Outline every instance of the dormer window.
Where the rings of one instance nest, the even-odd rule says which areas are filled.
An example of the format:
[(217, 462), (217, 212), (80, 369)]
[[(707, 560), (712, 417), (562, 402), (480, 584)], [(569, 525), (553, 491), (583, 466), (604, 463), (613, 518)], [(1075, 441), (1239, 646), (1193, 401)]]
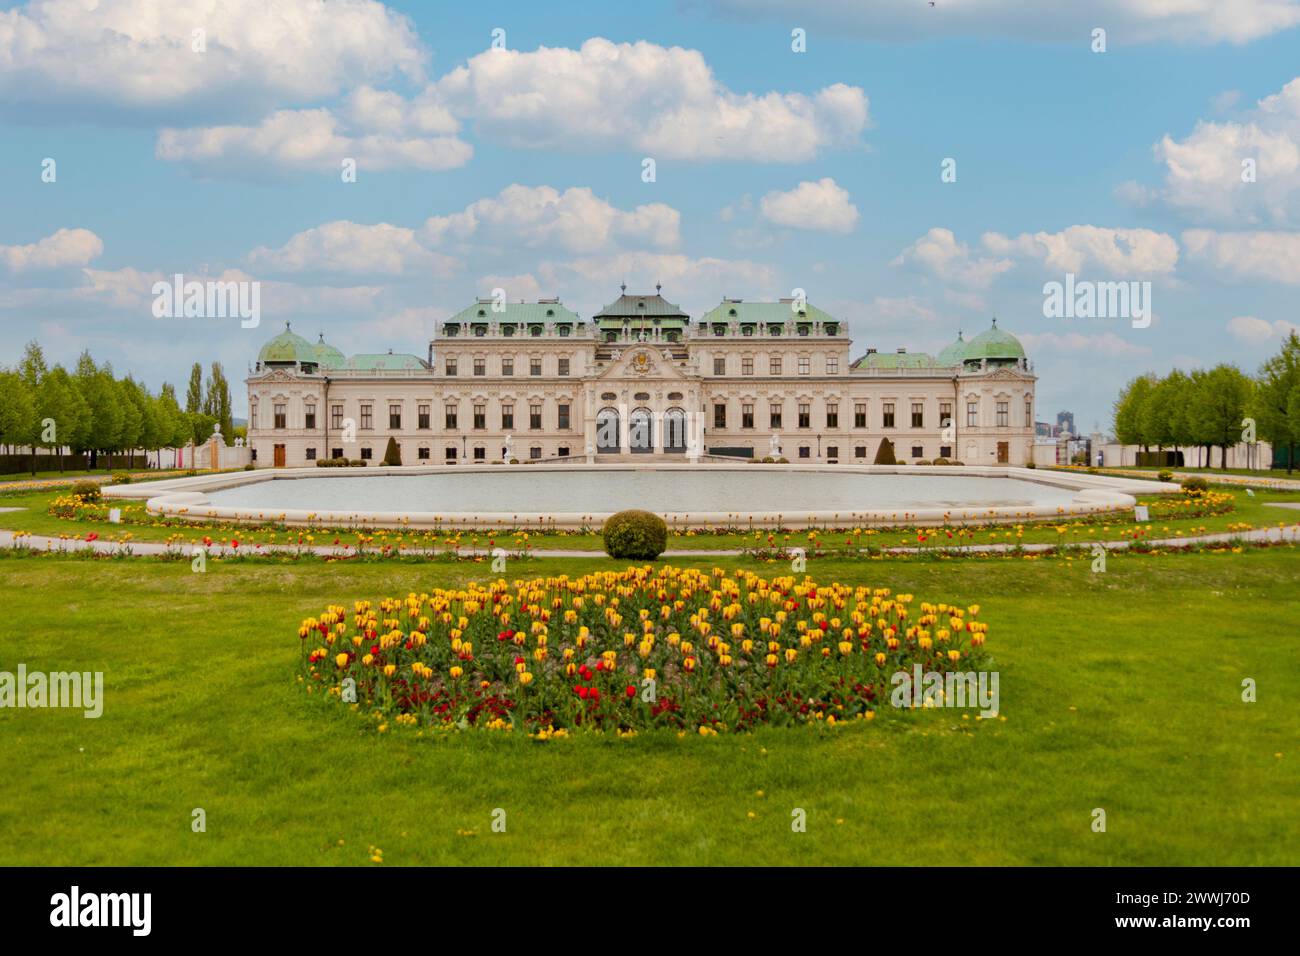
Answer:
[(557, 326), (559, 337), (569, 337), (571, 330), (569, 325), (565, 324), (561, 324)]
[(480, 307), (477, 312), (478, 317), (486, 317), (486, 311)]

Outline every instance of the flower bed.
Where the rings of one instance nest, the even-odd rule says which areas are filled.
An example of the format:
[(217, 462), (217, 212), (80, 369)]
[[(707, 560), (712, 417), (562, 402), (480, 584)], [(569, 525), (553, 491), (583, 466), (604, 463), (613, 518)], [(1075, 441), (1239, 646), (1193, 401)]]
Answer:
[(310, 688), (354, 703), (387, 730), (389, 723), (424, 727), (514, 729), (541, 736), (579, 728), (627, 732), (659, 726), (701, 733), (746, 729), (756, 724), (871, 719), (879, 701), (887, 700), (890, 675), (919, 663), (924, 671), (976, 670), (985, 661), (986, 625), (976, 620), (980, 608), (915, 602), (912, 595), (785, 577), (768, 580), (749, 572), (636, 567), (621, 571), (492, 583), (390, 598), (329, 607), (299, 626), (304, 681)]

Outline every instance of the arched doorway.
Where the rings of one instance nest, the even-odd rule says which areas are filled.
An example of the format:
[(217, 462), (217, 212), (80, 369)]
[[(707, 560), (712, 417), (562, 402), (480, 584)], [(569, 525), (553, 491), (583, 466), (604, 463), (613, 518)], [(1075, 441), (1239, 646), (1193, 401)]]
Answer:
[(653, 424), (653, 414), (649, 408), (643, 406), (632, 409), (629, 416), (629, 444), (631, 453), (652, 453), (654, 447)]
[(687, 425), (686, 414), (683, 409), (676, 407), (666, 410), (664, 417), (664, 452), (669, 453), (684, 453), (687, 445)]
[(605, 407), (598, 412), (596, 418), (596, 447), (597, 453), (610, 453), (617, 454), (620, 450), (620, 420), (618, 411), (610, 407)]

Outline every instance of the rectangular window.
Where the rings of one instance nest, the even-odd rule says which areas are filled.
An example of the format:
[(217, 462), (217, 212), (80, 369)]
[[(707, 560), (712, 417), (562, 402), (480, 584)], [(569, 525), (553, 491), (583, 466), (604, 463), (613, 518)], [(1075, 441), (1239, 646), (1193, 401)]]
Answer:
[(532, 446), (530, 449), (530, 458), (534, 460), (539, 460), (542, 456), (542, 448), (539, 446)]
[(754, 404), (742, 404), (742, 428), (749, 429), (754, 428)]
[(1032, 396), (1026, 395), (1024, 399), (1024, 426), (1032, 428), (1034, 424), (1033, 415), (1033, 411)]
[(838, 356), (828, 356), (826, 360), (826, 368), (827, 374), (838, 374)]
[(798, 450), (798, 457), (801, 459), (809, 459), (811, 456), (811, 450), (810, 446), (800, 446)]
[(473, 457), (475, 461), (486, 461), (486, 449), (481, 446), (473, 448)]
[(947, 402), (941, 402), (939, 408), (940, 426), (946, 428), (952, 424), (952, 404)]
[(975, 401), (969, 401), (967, 404), (967, 410), (966, 423), (968, 427), (975, 427), (978, 423), (978, 403)]
[(420, 447), (417, 451), (417, 456), (419, 460), (430, 460), (430, 449), (427, 447)]
[(502, 358), (502, 377), (511, 377), (514, 373), (514, 365), (513, 358)]
[(826, 428), (838, 428), (838, 404), (831, 403), (826, 406)]
[(445, 406), (445, 428), (448, 430), (457, 430), (457, 412), (458, 410), (456, 405), (449, 404)]
[(558, 375), (562, 377), (567, 377), (570, 373), (570, 359), (566, 357), (558, 359)]
[(912, 446), (911, 452), (912, 458), (922, 458), (924, 454), (923, 450), (923, 446)]
[(867, 450), (865, 446), (855, 446), (854, 451), (854, 458), (864, 459), (866, 458)]
[(397, 430), (401, 428), (402, 410), (400, 404), (390, 404), (389, 409), (389, 429)]
[(911, 404), (911, 427), (915, 428), (919, 428), (923, 427), (923, 403), (914, 403)]
[(530, 404), (530, 429), (534, 430), (538, 430), (542, 428), (542, 405), (538, 404)]
[(473, 428), (479, 430), (486, 429), (486, 405), (476, 403), (473, 407)]
[(429, 429), (431, 426), (431, 406), (427, 404), (421, 404), (417, 406), (418, 418), (418, 427), (421, 429)]
[(332, 448), (330, 451), (330, 459), (340, 459), (344, 457), (343, 450), (342, 448)]
[(485, 358), (475, 358), (473, 361), (473, 376), (486, 376), (486, 362)]
[(372, 460), (373, 454), (372, 449), (368, 447), (363, 447), (360, 451), (360, 458), (367, 461)]
[[(567, 446), (560, 446), (557, 451), (558, 457), (568, 457), (570, 453), (570, 448)], [(567, 328), (566, 326), (561, 328)]]
[(810, 374), (810, 358), (806, 356), (800, 356), (798, 360), (798, 373), (801, 375), (806, 375)]
[(316, 461), (316, 454), (317, 450), (313, 447), (306, 448), (306, 460), (311, 461)]
[(769, 427), (775, 429), (782, 427), (782, 405), (779, 403), (770, 404), (769, 413)]
[(360, 407), (361, 420), (359, 428), (363, 429), (373, 429), (373, 406), (369, 404), (362, 404)]
[(457, 374), (457, 360), (454, 358), (448, 358), (445, 362), (445, 374), (449, 377), (455, 377)]
[(742, 357), (742, 369), (741, 371), (742, 375), (753, 375), (753, 357)]
[(884, 403), (882, 407), (883, 419), (883, 427), (887, 428), (891, 428), (895, 427), (895, 405), (892, 403)]
[(713, 413), (714, 428), (719, 429), (726, 429), (726, 415), (727, 407), (725, 403), (715, 403), (713, 408), (714, 414)]
[(530, 358), (530, 376), (541, 376), (542, 372), (542, 362), (540, 358)]
[(998, 401), (996, 407), (997, 427), (1007, 427), (1009, 424), (1009, 403), (1006, 401)]
[(713, 360), (713, 370), (715, 375), (726, 375), (726, 361), (725, 357), (719, 356), (715, 356)]
[(275, 404), (273, 407), (273, 427), (276, 429), (284, 429), (286, 426), (286, 404)]
[(455, 464), (457, 457), (457, 451), (455, 447), (447, 447), (445, 450), (445, 461), (450, 464)]
[(769, 365), (771, 375), (782, 375), (782, 360), (778, 357), (770, 358)]
[(570, 405), (566, 403), (562, 403), (558, 405), (558, 428), (562, 430), (566, 430), (570, 428)]
[(854, 408), (854, 428), (863, 428), (867, 427), (867, 407), (865, 403), (855, 403)]
[(952, 458), (952, 446), (940, 446), (940, 457), (947, 458)]
[(836, 460), (839, 456), (838, 450), (838, 446), (828, 446), (826, 453), (828, 459)]
[(255, 401), (250, 404), (249, 427), (250, 432), (258, 429), (258, 405)]
[(305, 413), (304, 426), (306, 429), (313, 430), (316, 428), (316, 407), (313, 403), (305, 406)]
[(513, 404), (503, 404), (501, 409), (502, 415), (502, 428), (505, 430), (510, 430), (514, 428), (514, 408)]
[(799, 428), (809, 428), (811, 416), (810, 413), (810, 404), (800, 403), (797, 410)]
[(331, 405), (330, 415), (331, 421), (331, 429), (335, 431), (341, 431), (343, 427), (343, 415), (344, 409), (342, 404)]

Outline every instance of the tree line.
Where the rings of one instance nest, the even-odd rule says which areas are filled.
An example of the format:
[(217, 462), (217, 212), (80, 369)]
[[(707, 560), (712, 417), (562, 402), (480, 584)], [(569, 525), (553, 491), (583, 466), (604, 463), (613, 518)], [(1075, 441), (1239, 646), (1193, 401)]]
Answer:
[(1226, 467), (1227, 449), (1243, 441), (1269, 441), (1275, 449), (1287, 448), (1287, 472), (1294, 470), (1296, 445), (1300, 442), (1300, 337), (1292, 330), (1276, 355), (1263, 362), (1254, 378), (1246, 375), (1233, 365), (1221, 364), (1210, 369), (1186, 372), (1176, 369), (1162, 377), (1149, 373), (1133, 379), (1123, 389), (1113, 407), (1113, 428), (1117, 441), (1147, 449), (1196, 447), (1204, 450), (1202, 466), (1211, 467), (1213, 447), (1220, 448), (1220, 467)]
[(227, 443), (233, 438), (230, 390), (221, 363), (213, 362), (206, 383), (199, 362), (192, 366), (183, 409), (171, 384), (164, 383), (156, 395), (129, 374), (118, 379), (109, 363), (97, 364), (88, 350), (82, 352), (73, 371), (48, 363), (39, 343), (29, 342), (15, 368), (0, 367), (0, 443), (12, 456), (24, 449), (31, 455), (32, 474), (37, 470), (38, 448), (56, 456), (62, 472), (65, 449), (85, 456), (88, 468), (111, 467), (112, 456), (205, 443), (218, 425)]

